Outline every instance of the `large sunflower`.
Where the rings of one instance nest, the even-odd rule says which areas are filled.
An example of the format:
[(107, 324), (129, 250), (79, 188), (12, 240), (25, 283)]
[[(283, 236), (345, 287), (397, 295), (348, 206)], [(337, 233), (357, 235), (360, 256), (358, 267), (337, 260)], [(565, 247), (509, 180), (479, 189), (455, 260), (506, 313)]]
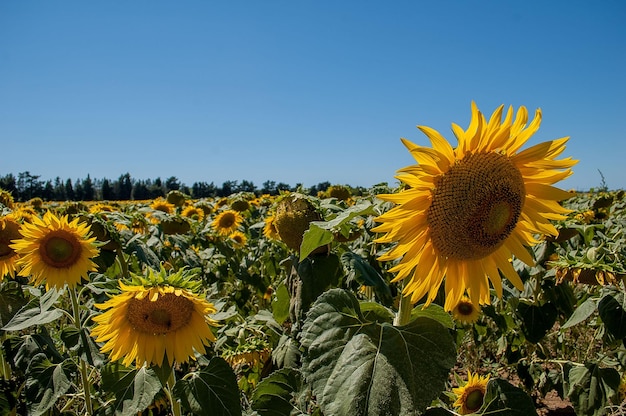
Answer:
[(454, 406), (458, 408), (460, 414), (463, 415), (471, 414), (476, 412), (483, 406), (484, 398), (490, 377), (490, 374), (484, 377), (477, 374), (473, 374), (468, 371), (468, 380), (464, 385), (457, 388), (453, 388), (453, 392), (457, 397)]
[(150, 270), (149, 279), (140, 283), (136, 281), (131, 284), (119, 283), (122, 292), (96, 307), (107, 311), (93, 318), (97, 325), (92, 329), (91, 334), (97, 342), (105, 342), (100, 351), (110, 354), (111, 361), (122, 360), (123, 365), (130, 366), (134, 361), (137, 368), (145, 364), (161, 366), (165, 364), (184, 363), (194, 358), (194, 350), (204, 355), (206, 351), (205, 347), (216, 340), (211, 328), (218, 323), (207, 316), (216, 312), (214, 306), (185, 286), (182, 271), (168, 277), (162, 268), (158, 274)]
[(14, 241), (21, 238), (20, 229), (20, 224), (10, 215), (0, 217), (0, 282), (6, 276), (14, 276), (17, 270), (16, 262), (19, 256), (18, 253), (9, 245)]
[(223, 236), (227, 236), (236, 231), (239, 226), (243, 221), (243, 216), (237, 211), (229, 209), (223, 211), (216, 215), (212, 223), (212, 228), (219, 234)]
[(91, 259), (100, 254), (95, 242), (97, 237), (90, 237), (90, 226), (79, 222), (78, 217), (70, 222), (67, 216), (58, 217), (48, 210), (42, 218), (33, 217), (32, 224), (24, 223), (21, 228), (22, 238), (16, 240), (10, 245), (20, 256), (17, 262), (18, 267), (21, 266), (20, 275), (31, 277), (31, 282), (35, 285), (39, 285), (45, 282), (47, 287), (61, 288), (67, 283), (69, 287), (74, 287), (91, 271), (97, 270), (97, 266)]
[(390, 271), (397, 274), (394, 281), (405, 279), (404, 293), (415, 303), (427, 294), (426, 304), (434, 299), (445, 275), (445, 309), (450, 312), (466, 292), (475, 305), (490, 303), (489, 281), (499, 297), (503, 294), (499, 271), (519, 289), (523, 288), (522, 281), (510, 263), (511, 254), (528, 264), (535, 263), (526, 246), (536, 244), (533, 234), (559, 234), (550, 220), (564, 219), (567, 212), (557, 201), (569, 198), (571, 194), (550, 185), (569, 176), (576, 161), (570, 158), (554, 159), (564, 150), (567, 137), (543, 143), (518, 151), (538, 129), (541, 121), (541, 111), (537, 110), (533, 121), (527, 127), (528, 115), (526, 107), (520, 107), (514, 120), (511, 106), (502, 122), (503, 105), (499, 107), (488, 121), (472, 102), (472, 118), (467, 131), (453, 123), (453, 130), (459, 145), (454, 149), (440, 133), (429, 127), (417, 126), (430, 140), (433, 148), (419, 146), (403, 138), (404, 143), (418, 163), (400, 170), (396, 177), (409, 187), (396, 194), (377, 195), (381, 199), (399, 204), (376, 219), (381, 224), (372, 230), (387, 233), (375, 241), (382, 243), (398, 243), (378, 259), (383, 261), (401, 259)]

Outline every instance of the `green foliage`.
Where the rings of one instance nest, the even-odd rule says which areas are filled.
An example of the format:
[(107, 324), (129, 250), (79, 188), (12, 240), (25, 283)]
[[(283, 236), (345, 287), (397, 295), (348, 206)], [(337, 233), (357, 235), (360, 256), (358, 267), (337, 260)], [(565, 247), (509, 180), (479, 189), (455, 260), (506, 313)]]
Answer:
[[(454, 363), (456, 353), (452, 338), (438, 321), (421, 316), (403, 327), (395, 327), (391, 324), (366, 321), (362, 314), (357, 300), (351, 293), (338, 289), (333, 289), (320, 296), (307, 315), (302, 334), (302, 344), (304, 351), (302, 372), (325, 414), (342, 415), (390, 415), (409, 414), (423, 410), (443, 389), (449, 370)], [(429, 357), (425, 361), (418, 357)]]

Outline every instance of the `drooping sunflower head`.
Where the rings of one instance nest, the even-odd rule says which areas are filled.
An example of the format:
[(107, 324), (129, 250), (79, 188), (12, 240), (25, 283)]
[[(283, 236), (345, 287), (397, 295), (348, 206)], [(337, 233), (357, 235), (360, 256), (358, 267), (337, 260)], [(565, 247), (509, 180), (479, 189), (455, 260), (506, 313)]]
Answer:
[(131, 284), (120, 282), (121, 293), (113, 296), (108, 301), (95, 305), (106, 312), (93, 318), (96, 324), (91, 333), (97, 342), (104, 342), (101, 351), (109, 354), (112, 361), (121, 360), (126, 367), (134, 363), (138, 368), (144, 364), (160, 366), (187, 362), (195, 358), (195, 353), (206, 354), (206, 347), (216, 340), (211, 328), (219, 324), (208, 316), (216, 312), (215, 306), (196, 293), (202, 282), (197, 277), (198, 270), (184, 269), (169, 275), (162, 266), (159, 272), (150, 268), (146, 277), (134, 275)]
[(555, 159), (565, 148), (567, 137), (539, 144), (519, 151), (539, 127), (542, 112), (538, 110), (529, 125), (526, 107), (520, 107), (514, 119), (511, 107), (502, 120), (504, 106), (500, 106), (488, 121), (472, 102), (472, 119), (466, 131), (454, 123), (451, 127), (459, 143), (456, 149), (437, 131), (428, 127), (418, 126), (431, 140), (432, 147), (422, 147), (404, 139), (404, 143), (418, 163), (399, 170), (397, 177), (406, 186), (399, 193), (379, 194), (378, 198), (398, 204), (375, 220), (381, 224), (372, 231), (386, 233), (375, 241), (396, 244), (379, 258), (383, 261), (401, 259), (390, 271), (396, 274), (395, 281), (406, 279), (403, 292), (416, 302), (426, 295), (426, 304), (433, 300), (445, 277), (446, 310), (451, 311), (466, 292), (476, 306), (490, 302), (489, 285), (493, 286), (498, 296), (502, 294), (500, 272), (520, 290), (524, 285), (509, 261), (513, 255), (529, 265), (535, 262), (527, 248), (536, 243), (535, 234), (558, 234), (551, 220), (564, 219), (568, 211), (557, 202), (569, 198), (570, 194), (551, 185), (571, 175), (571, 167), (577, 162), (569, 158)]
[(167, 193), (166, 198), (167, 202), (172, 205), (176, 207), (182, 207), (186, 201), (187, 197), (184, 193), (178, 190), (172, 190)]
[(153, 210), (160, 211), (170, 214), (175, 210), (175, 205), (161, 198), (158, 198), (151, 203), (150, 206)]
[(477, 374), (473, 374), (468, 370), (468, 379), (465, 385), (453, 389), (453, 393), (457, 396), (454, 406), (457, 407), (459, 413), (463, 415), (471, 414), (476, 412), (483, 406), (484, 398), (490, 377), (490, 375), (484, 376), (484, 377)]
[(328, 197), (346, 201), (351, 197), (351, 192), (349, 188), (345, 186), (341, 185), (332, 185), (327, 189), (325, 193)]
[(277, 231), (279, 238), (290, 248), (299, 252), (303, 239), (304, 232), (309, 228), (310, 222), (321, 220), (321, 216), (311, 201), (304, 195), (296, 193), (291, 193), (285, 195), (277, 201), (276, 212), (274, 218), (274, 225)]
[(47, 287), (61, 288), (66, 284), (71, 287), (75, 286), (92, 271), (98, 270), (96, 264), (92, 261), (99, 253), (95, 237), (91, 237), (89, 224), (80, 223), (78, 217), (70, 222), (67, 216), (58, 217), (48, 210), (42, 218), (34, 217), (32, 224), (24, 223), (21, 228), (22, 238), (16, 240), (10, 245), (19, 255), (18, 264), (21, 268), (19, 275), (30, 276), (33, 285), (39, 285), (45, 282)]
[(470, 324), (475, 323), (478, 319), (480, 315), (480, 309), (475, 306), (467, 296), (463, 296), (463, 297), (452, 310), (452, 314), (454, 319), (464, 324)]
[(17, 270), (17, 260), (19, 257), (18, 253), (10, 246), (14, 241), (20, 239), (22, 236), (20, 232), (20, 223), (10, 214), (0, 217), (0, 282), (6, 276), (14, 277)]
[(223, 211), (216, 215), (212, 223), (212, 227), (218, 234), (223, 236), (227, 236), (236, 231), (239, 226), (243, 222), (243, 218), (241, 214), (237, 211), (228, 209)]
[(250, 203), (247, 199), (241, 198), (235, 198), (230, 205), (231, 209), (236, 211), (241, 212), (247, 211), (250, 207)]

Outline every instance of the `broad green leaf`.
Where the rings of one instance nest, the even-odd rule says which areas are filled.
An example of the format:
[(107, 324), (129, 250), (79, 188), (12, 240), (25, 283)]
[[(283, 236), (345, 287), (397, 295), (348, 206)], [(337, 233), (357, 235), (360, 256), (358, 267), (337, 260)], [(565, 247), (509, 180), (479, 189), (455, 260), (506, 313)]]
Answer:
[(458, 414), (454, 413), (453, 413), (446, 409), (437, 407), (433, 407), (426, 410), (423, 414), (425, 416), (455, 416)]
[(173, 389), (173, 394), (176, 399), (181, 401), (183, 408), (197, 415), (206, 415), (209, 410), (212, 416), (230, 416), (242, 414), (239, 391), (236, 377), (232, 369), (225, 360), (219, 357), (215, 357), (210, 361), (208, 366), (200, 371), (187, 374), (184, 378), (177, 381)]
[(114, 393), (116, 399), (113, 405), (113, 410), (116, 415), (127, 416), (135, 415), (144, 410), (152, 403), (157, 393), (163, 388), (158, 376), (153, 369), (145, 367), (137, 369), (132, 369), (125, 367), (118, 363), (111, 363), (103, 369), (102, 376), (103, 390)]
[(323, 294), (310, 309), (302, 330), (301, 342), (304, 349), (302, 371), (306, 381), (310, 384), (323, 413), (336, 416), (391, 415), (415, 414), (422, 411), (443, 391), (450, 368), (455, 364), (456, 352), (453, 340), (446, 328), (433, 319), (420, 317), (403, 327), (396, 327), (387, 323), (368, 322), (362, 315), (358, 301), (351, 293), (340, 289), (333, 289)]
[(75, 326), (66, 326), (60, 332), (60, 336), (66, 348), (72, 351), (77, 351), (81, 359), (91, 365), (102, 366), (105, 361), (105, 355), (100, 352), (100, 349), (91, 336), (89, 336), (87, 328), (81, 328), (80, 332)]
[(377, 296), (383, 304), (388, 306), (393, 302), (391, 291), (388, 284), (379, 272), (365, 259), (358, 254), (350, 251), (347, 251), (341, 255), (341, 262), (346, 270), (348, 271), (347, 278), (348, 281), (355, 280), (361, 285), (370, 286), (374, 288)]
[(285, 334), (281, 335), (278, 345), (272, 352), (272, 357), (276, 365), (280, 368), (285, 367), (294, 368), (300, 365), (300, 353), (298, 341)]
[(568, 366), (564, 375), (564, 381), (565, 391), (574, 408), (579, 415), (599, 416), (606, 414), (606, 406), (617, 402), (618, 391), (620, 382), (620, 374), (613, 368), (602, 368), (594, 363), (588, 363), (584, 366)]
[(360, 302), (360, 306), (361, 312), (366, 320), (370, 322), (387, 323), (392, 323), (395, 316), (392, 311), (380, 304), (375, 302)]
[(432, 303), (428, 307), (424, 307), (424, 305), (419, 305), (415, 306), (411, 312), (411, 320), (420, 317), (427, 317), (435, 320), (442, 324), (445, 327), (450, 329), (454, 328), (454, 323), (452, 317), (450, 313), (446, 312), (442, 306)]
[(511, 384), (507, 381), (503, 379), (491, 379), (487, 385), (487, 389), (483, 401), (483, 406), (480, 413), (481, 415), (504, 414), (512, 416), (526, 416), (537, 415), (534, 403), (531, 397), (523, 390)]
[(23, 372), (27, 372), (30, 363), (37, 354), (42, 353), (53, 362), (61, 362), (65, 359), (57, 350), (54, 342), (45, 328), (46, 327), (42, 327), (39, 333), (31, 335), (23, 335), (20, 337), (9, 337), (2, 345), (5, 349), (8, 359), (12, 361), (15, 366)]
[(595, 312), (597, 308), (596, 301), (594, 298), (589, 298), (578, 306), (568, 320), (561, 327), (561, 329), (566, 329), (570, 327), (574, 326), (584, 321), (588, 318)]
[(607, 331), (617, 339), (622, 339), (626, 337), (626, 307), (625, 302), (626, 298), (623, 293), (608, 294), (603, 297), (598, 304), (598, 309), (599, 315), (602, 320)]
[(280, 416), (289, 415), (294, 408), (292, 403), (294, 394), (300, 390), (302, 382), (300, 372), (294, 369), (287, 368), (276, 371), (259, 383), (251, 397), (251, 408), (256, 411), (262, 416)]
[(6, 331), (17, 331), (22, 330), (34, 325), (42, 325), (56, 320), (63, 315), (63, 311), (57, 308), (51, 309), (63, 291), (59, 291), (51, 289), (40, 297), (32, 300), (18, 311), (6, 325), (2, 329)]
[(274, 318), (279, 325), (286, 321), (289, 317), (289, 313), (290, 299), (289, 292), (286, 285), (282, 284), (277, 287), (275, 294), (275, 298), (272, 302), (272, 311)]
[(7, 280), (5, 280), (0, 283), (0, 328), (10, 321), (13, 317), (28, 301), (25, 297), (21, 288), (18, 282)]
[(313, 223), (311, 223), (308, 230), (304, 233), (302, 242), (300, 248), (300, 259), (301, 261), (305, 259), (316, 249), (332, 242), (334, 238), (331, 231), (324, 229)]
[(71, 385), (72, 374), (76, 371), (74, 363), (69, 359), (57, 364), (52, 363), (42, 352), (34, 356), (29, 366), (25, 386), (26, 390), (27, 404), (30, 415), (37, 416), (45, 413), (70, 389)]
[(522, 330), (527, 340), (532, 343), (536, 343), (540, 341), (553, 326), (556, 321), (557, 315), (557, 309), (550, 303), (546, 303), (542, 305), (529, 304), (525, 302), (520, 302), (517, 309), (518, 314), (522, 320)]

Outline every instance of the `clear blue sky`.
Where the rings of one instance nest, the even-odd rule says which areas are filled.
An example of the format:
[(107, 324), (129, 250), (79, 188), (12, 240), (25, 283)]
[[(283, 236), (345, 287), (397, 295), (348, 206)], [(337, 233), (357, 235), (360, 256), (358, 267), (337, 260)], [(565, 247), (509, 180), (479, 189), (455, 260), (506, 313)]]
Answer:
[(454, 122), (467, 127), (472, 99), (488, 115), (500, 104), (527, 107), (531, 113), (540, 106), (544, 115), (541, 128), (529, 144), (571, 135), (565, 155), (580, 159), (572, 177), (560, 183), (562, 188), (583, 190), (601, 185), (600, 169), (610, 189), (626, 189), (626, 2), (619, 0), (595, 1), (370, 1), (300, 0), (278, 1), (158, 1), (32, 1), (0, 0), (0, 175), (28, 171), (45, 179), (117, 178), (128, 171), (135, 180), (175, 176), (190, 187), (196, 181), (215, 182), (250, 180), (260, 188), (264, 180), (311, 186), (323, 181), (367, 187), (383, 181), (395, 185), (395, 171), (414, 162), (400, 141), (401, 136), (424, 146), (430, 143), (415, 125), (435, 127), (456, 146), (449, 124)]

